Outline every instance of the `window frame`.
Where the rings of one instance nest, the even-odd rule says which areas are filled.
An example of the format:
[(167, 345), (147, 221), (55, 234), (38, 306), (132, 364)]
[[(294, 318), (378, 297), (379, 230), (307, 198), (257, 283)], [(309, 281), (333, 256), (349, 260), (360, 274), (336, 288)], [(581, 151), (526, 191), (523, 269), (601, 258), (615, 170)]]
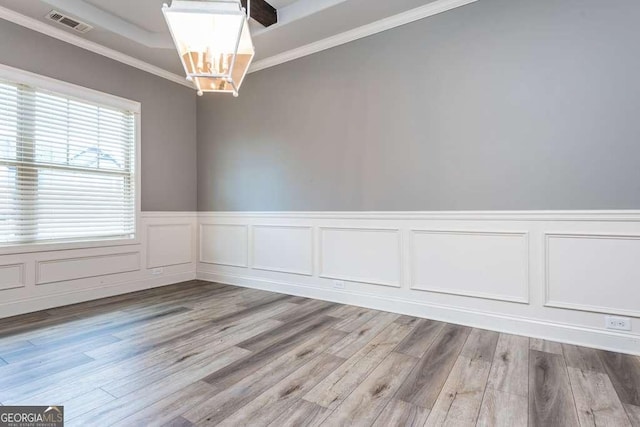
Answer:
[(141, 219), (141, 103), (60, 80), (11, 67), (0, 63), (0, 78), (6, 80), (31, 86), (56, 93), (79, 101), (92, 103), (108, 107), (130, 111), (134, 113), (135, 136), (134, 147), (135, 152), (134, 167), (134, 184), (135, 188), (134, 197), (134, 237), (126, 239), (118, 238), (111, 238), (98, 239), (94, 238), (80, 239), (63, 242), (42, 242), (7, 244), (0, 244), (0, 255), (79, 249), (107, 247), (130, 245), (137, 245), (141, 243), (140, 223)]

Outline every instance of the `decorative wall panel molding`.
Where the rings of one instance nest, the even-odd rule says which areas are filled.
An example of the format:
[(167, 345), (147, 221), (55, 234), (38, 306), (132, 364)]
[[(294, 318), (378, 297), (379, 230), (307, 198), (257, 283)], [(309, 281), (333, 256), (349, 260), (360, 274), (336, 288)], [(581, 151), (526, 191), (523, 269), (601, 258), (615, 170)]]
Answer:
[(529, 241), (527, 232), (514, 232), (423, 230), (411, 230), (411, 247), (409, 255), (412, 289), (521, 303), (529, 303)]
[(401, 287), (401, 242), (399, 229), (358, 228), (320, 227), (320, 268), (319, 277), (325, 278), (395, 287)]
[(65, 281), (96, 277), (129, 272), (137, 271), (141, 269), (140, 252), (127, 252), (122, 253), (86, 256), (81, 257), (49, 260), (36, 262), (36, 285), (40, 285)]
[(261, 270), (295, 274), (313, 276), (314, 245), (312, 228), (305, 226), (255, 225), (252, 229), (251, 254), (251, 268)]
[(640, 235), (545, 233), (545, 306), (627, 316), (640, 317), (640, 300), (637, 296), (640, 283)]
[(192, 232), (193, 224), (188, 223), (182, 224), (150, 224), (147, 228), (147, 268), (154, 268), (175, 265), (188, 264), (192, 262), (194, 256), (192, 247), (193, 239)]
[(19, 263), (15, 264), (5, 265), (0, 265), (0, 291), (5, 290), (24, 287), (25, 285), (25, 273), (26, 265), (23, 263)]
[(249, 264), (248, 257), (248, 251), (249, 237), (247, 225), (200, 223), (199, 245), (199, 259), (201, 263), (213, 264), (247, 268)]

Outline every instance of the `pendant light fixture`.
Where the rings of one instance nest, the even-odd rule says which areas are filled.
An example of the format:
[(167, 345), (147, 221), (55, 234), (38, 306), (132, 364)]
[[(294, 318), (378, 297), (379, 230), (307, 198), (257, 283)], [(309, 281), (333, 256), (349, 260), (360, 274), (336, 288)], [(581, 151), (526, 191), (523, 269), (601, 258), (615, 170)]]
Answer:
[[(255, 51), (249, 29), (248, 20), (249, 15), (239, 0), (214, 0), (210, 1), (174, 0), (170, 6), (164, 3), (163, 12), (186, 73), (187, 79), (193, 81), (200, 96), (205, 92), (218, 92), (231, 93), (236, 96), (253, 59)], [(246, 3), (250, 9), (250, 0)]]

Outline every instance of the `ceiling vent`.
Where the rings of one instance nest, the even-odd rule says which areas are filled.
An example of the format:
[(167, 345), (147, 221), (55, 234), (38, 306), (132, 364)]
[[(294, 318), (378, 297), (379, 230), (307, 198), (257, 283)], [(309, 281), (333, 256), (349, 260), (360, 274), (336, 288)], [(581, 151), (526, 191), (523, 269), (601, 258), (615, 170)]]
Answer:
[(56, 22), (81, 33), (85, 33), (89, 31), (93, 28), (91, 25), (87, 24), (63, 14), (57, 11), (53, 10), (47, 14), (46, 17), (48, 19)]

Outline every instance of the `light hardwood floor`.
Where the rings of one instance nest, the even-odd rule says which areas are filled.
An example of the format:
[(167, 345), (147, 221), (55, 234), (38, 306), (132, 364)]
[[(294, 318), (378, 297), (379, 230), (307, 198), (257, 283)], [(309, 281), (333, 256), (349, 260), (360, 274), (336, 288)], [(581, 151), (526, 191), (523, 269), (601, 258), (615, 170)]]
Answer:
[(0, 401), (4, 405), (63, 405), (68, 426), (189, 426), (194, 425), (253, 426), (475, 426), (640, 426), (640, 357), (573, 346), (303, 298), (203, 282), (194, 281), (176, 285), (0, 320)]

